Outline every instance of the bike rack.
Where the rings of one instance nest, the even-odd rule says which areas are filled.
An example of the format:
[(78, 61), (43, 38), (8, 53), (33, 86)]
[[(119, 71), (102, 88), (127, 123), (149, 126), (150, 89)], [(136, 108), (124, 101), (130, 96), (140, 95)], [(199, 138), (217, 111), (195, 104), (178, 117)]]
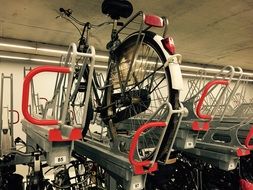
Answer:
[[(175, 136), (172, 140), (164, 163), (165, 165), (167, 160), (168, 160), (174, 143), (176, 143), (176, 135), (180, 125), (182, 118), (187, 114), (187, 110), (180, 104), (180, 110), (173, 110), (169, 102), (165, 102), (156, 112), (152, 117), (155, 117), (155, 114), (158, 114), (160, 109), (168, 109), (168, 115), (165, 122), (149, 122), (139, 127), (135, 133), (132, 137), (130, 144), (130, 149), (128, 154), (118, 151), (112, 153), (112, 150), (109, 144), (102, 143), (85, 137), (85, 141), (79, 141), (81, 140), (74, 141), (73, 150), (80, 155), (82, 155), (91, 159), (97, 163), (106, 170), (111, 177), (110, 180), (114, 181), (110, 187), (110, 190), (116, 190), (116, 181), (122, 185), (124, 189), (129, 190), (135, 189), (140, 190), (145, 187), (146, 174), (151, 173), (157, 170), (158, 166), (157, 160), (157, 155), (160, 148), (161, 144), (163, 138), (170, 119), (173, 114), (179, 114), (180, 116), (175, 127)], [(136, 160), (135, 152), (139, 138), (145, 130), (159, 127), (163, 128), (155, 153), (151, 160), (140, 161)]]
[[(14, 166), (18, 164), (26, 164), (31, 162), (31, 157), (24, 157), (20, 155), (14, 155), (16, 156), (12, 159), (6, 161), (4, 157), (12, 151), (15, 151), (13, 132), (14, 128), (13, 128), (15, 124), (19, 123), (20, 119), (19, 113), (17, 110), (13, 109), (13, 74), (8, 75), (10, 76), (6, 76), (3, 74), (1, 75), (1, 79), (0, 110), (0, 130), (1, 132), (0, 137), (0, 141), (4, 141), (1, 145), (4, 143), (4, 147), (0, 147), (0, 154), (1, 158), (0, 163), (0, 168), (9, 168), (10, 166)], [(9, 95), (9, 100), (7, 101), (6, 102), (4, 94), (5, 90), (9, 90), (10, 94)], [(9, 84), (8, 89), (5, 88), (6, 84), (5, 80), (9, 80)], [(17, 117), (15, 121), (14, 120), (14, 113), (16, 113)], [(3, 105), (6, 104), (7, 102), (7, 105)]]
[[(9, 75), (11, 76), (5, 76), (2, 72), (1, 79), (1, 85), (0, 104), (0, 146), (1, 144), (0, 151), (0, 156), (2, 156), (5, 154), (7, 154), (14, 145), (14, 141), (13, 124), (14, 126), (13, 117), (13, 111), (14, 113), (13, 104), (13, 74)], [(4, 92), (6, 89), (4, 88), (5, 84), (5, 80), (9, 80), (9, 88), (10, 92), (9, 99), (4, 101), (5, 97), (4, 96)], [(5, 118), (6, 123), (3, 123), (3, 116), (4, 108), (7, 108), (5, 113), (7, 114)], [(5, 106), (2, 104), (6, 103), (4, 104), (9, 103), (9, 105)], [(9, 106), (11, 107), (8, 108), (8, 106)], [(10, 113), (10, 118), (9, 116)]]
[(201, 119), (211, 120), (212, 118), (212, 116), (203, 114), (201, 113), (201, 109), (203, 105), (204, 100), (208, 93), (211, 88), (215, 85), (225, 85), (227, 86), (229, 84), (228, 81), (224, 80), (216, 80), (212, 81), (209, 81), (211, 82), (207, 83), (200, 98), (196, 107), (196, 115)]
[[(189, 111), (189, 115), (183, 120), (178, 133), (177, 139), (181, 138), (181, 142), (175, 142), (176, 148), (214, 165), (224, 170), (232, 170), (236, 168), (240, 157), (250, 154), (250, 150), (252, 149), (252, 120), (253, 112), (249, 112), (250, 105), (245, 102), (246, 101), (242, 95), (245, 95), (245, 83), (244, 79), (246, 77), (241, 68), (235, 68), (231, 66), (226, 66), (212, 78), (208, 82), (207, 77), (201, 75), (207, 72), (199, 72), (201, 79), (205, 79), (205, 83), (194, 81), (189, 82), (199, 91), (190, 88), (187, 98), (183, 103)], [(239, 93), (242, 100), (240, 104), (233, 104), (233, 101), (238, 99), (234, 96)], [(235, 116), (239, 111), (241, 116)], [(214, 94), (215, 92), (219, 95), (216, 98)], [(239, 92), (241, 88), (244, 92)], [(186, 138), (182, 141), (182, 137)], [(243, 83), (244, 86), (240, 88)], [(229, 112), (226, 111), (230, 108)]]
[[(24, 80), (23, 86), (22, 105), (22, 111), (25, 119), (22, 120), (22, 129), (27, 135), (27, 144), (35, 147), (39, 146), (45, 153), (45, 158), (50, 166), (60, 165), (69, 163), (70, 159), (71, 145), (74, 140), (82, 139), (81, 131), (82, 129), (80, 127), (67, 125), (66, 121), (66, 117), (68, 110), (69, 103), (68, 101), (70, 96), (73, 74), (74, 68), (77, 63), (76, 61), (77, 57), (86, 57), (91, 58), (91, 67), (94, 68), (95, 58), (95, 49), (92, 47), (90, 47), (91, 53), (83, 53), (77, 52), (76, 45), (72, 43), (69, 48), (68, 53), (66, 57), (64, 66), (41, 66), (31, 70), (26, 76)], [(56, 113), (53, 118), (51, 115), (47, 116), (48, 107), (44, 109), (42, 114), (36, 114), (32, 110), (30, 114), (28, 109), (30, 85), (32, 82), (33, 77), (42, 72), (51, 72), (65, 74), (69, 75), (67, 83), (67, 89), (65, 95), (66, 95), (65, 100), (67, 101), (62, 102), (62, 111), (59, 119)], [(60, 91), (56, 91), (51, 102), (56, 102), (55, 99)], [(58, 110), (58, 105), (53, 104), (53, 109)]]
[(25, 118), (25, 119), (34, 124), (39, 125), (56, 125), (61, 123), (60, 121), (56, 120), (52, 120), (36, 119), (35, 117), (31, 116), (28, 110), (29, 93), (30, 87), (30, 83), (33, 77), (38, 74), (44, 72), (53, 72), (64, 73), (68, 73), (72, 72), (70, 68), (53, 66), (40, 66), (30, 71), (26, 77), (25, 77), (23, 85), (22, 105), (22, 111)]
[[(128, 158), (130, 163), (132, 164), (133, 168), (135, 174), (144, 174), (153, 172), (157, 170), (158, 168), (158, 164), (155, 162), (152, 163), (150, 160), (140, 161), (140, 162), (135, 160), (134, 157), (134, 153), (135, 153), (138, 141), (139, 138), (143, 131), (144, 131), (147, 129), (157, 127), (165, 127), (168, 125), (164, 122), (149, 122), (151, 123), (147, 123), (139, 127), (135, 133), (131, 142), (129, 154), (129, 156)], [(146, 168), (148, 169), (145, 169)]]

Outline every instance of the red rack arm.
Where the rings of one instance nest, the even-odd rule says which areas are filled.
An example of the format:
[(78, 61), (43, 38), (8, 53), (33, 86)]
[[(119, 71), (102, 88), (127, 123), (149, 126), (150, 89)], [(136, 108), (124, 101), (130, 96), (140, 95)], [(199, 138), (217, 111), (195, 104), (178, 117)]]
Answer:
[(240, 184), (241, 190), (253, 190), (253, 183), (250, 182), (246, 180), (242, 179), (240, 179)]
[(250, 145), (250, 141), (253, 137), (253, 128), (252, 126), (245, 140), (245, 145), (247, 148), (252, 150), (253, 149), (253, 145)]
[(34, 124), (39, 125), (56, 125), (60, 122), (57, 120), (43, 120), (37, 119), (31, 116), (28, 110), (29, 95), (30, 83), (33, 77), (39, 73), (44, 72), (53, 72), (64, 73), (68, 73), (70, 72), (70, 68), (65, 67), (53, 66), (40, 66), (30, 71), (24, 79), (23, 85), (22, 104), (22, 112), (26, 120)]
[(82, 132), (81, 128), (73, 128), (70, 133), (68, 137), (64, 137), (63, 138), (62, 133), (60, 129), (53, 129), (49, 130), (48, 135), (48, 141), (53, 142), (66, 142), (75, 140), (79, 140), (82, 139)]
[(196, 107), (196, 112), (197, 116), (201, 119), (207, 119), (211, 120), (213, 118), (210, 115), (206, 115), (201, 113), (201, 108), (203, 104), (204, 100), (208, 93), (208, 92), (212, 86), (217, 85), (227, 85), (230, 83), (226, 80), (213, 80), (215, 81), (211, 81), (207, 83), (204, 89), (200, 98)]
[[(133, 169), (135, 174), (144, 174), (156, 171), (158, 168), (158, 167), (157, 163), (151, 163), (151, 161), (150, 160), (140, 161), (136, 161), (134, 158), (134, 154), (137, 146), (138, 140), (143, 131), (144, 131), (147, 129), (155, 127), (165, 127), (168, 125), (164, 122), (151, 122), (149, 123), (143, 124), (143, 125), (139, 127), (135, 133), (133, 138), (131, 142), (130, 149), (128, 157), (129, 158), (129, 162), (133, 165)], [(146, 168), (148, 169), (145, 169)]]

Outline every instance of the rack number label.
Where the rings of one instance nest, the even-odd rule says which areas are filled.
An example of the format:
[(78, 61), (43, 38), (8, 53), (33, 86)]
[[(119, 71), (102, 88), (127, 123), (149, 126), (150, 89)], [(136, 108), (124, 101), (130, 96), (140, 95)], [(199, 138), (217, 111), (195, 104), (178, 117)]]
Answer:
[(133, 185), (133, 189), (140, 189), (141, 188), (141, 184), (139, 183), (134, 183)]
[(64, 163), (67, 161), (66, 156), (58, 156), (60, 157), (55, 157), (55, 164), (59, 164)]

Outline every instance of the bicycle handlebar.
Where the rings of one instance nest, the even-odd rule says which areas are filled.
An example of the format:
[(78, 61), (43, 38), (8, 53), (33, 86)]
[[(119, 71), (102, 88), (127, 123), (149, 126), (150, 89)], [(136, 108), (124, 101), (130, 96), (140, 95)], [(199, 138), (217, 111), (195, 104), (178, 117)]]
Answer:
[[(59, 8), (59, 11), (69, 18), (73, 20), (76, 23), (82, 26), (86, 26), (86, 25), (90, 27), (88, 28), (97, 28), (101, 27), (105, 25), (109, 25), (114, 23), (113, 21), (103, 22), (99, 24), (95, 25), (97, 24), (92, 24), (88, 22), (82, 22), (77, 19), (73, 16), (72, 15), (73, 11), (70, 9)], [(122, 26), (125, 24), (122, 22), (117, 22), (117, 26)]]
[(72, 11), (73, 10), (69, 9), (65, 10), (64, 8), (60, 8), (59, 10), (60, 12), (65, 14), (65, 15), (69, 17), (70, 15), (71, 17)]

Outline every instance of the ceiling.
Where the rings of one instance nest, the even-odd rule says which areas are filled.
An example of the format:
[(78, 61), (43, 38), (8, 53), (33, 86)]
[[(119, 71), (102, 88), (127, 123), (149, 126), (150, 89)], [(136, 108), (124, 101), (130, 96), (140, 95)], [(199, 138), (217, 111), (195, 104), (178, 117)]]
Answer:
[[(165, 0), (131, 0), (135, 12), (142, 10), (146, 13), (150, 13), (168, 17), (170, 22), (168, 32), (174, 39), (177, 48), (177, 52), (183, 55), (184, 62), (191, 63), (218, 65), (229, 65), (240, 66), (245, 69), (253, 71), (253, 0), (247, 0)], [(101, 13), (101, 6), (102, 0), (10, 0), (0, 0), (1, 5), (0, 10), (0, 34), (1, 38), (10, 38), (66, 46), (71, 42), (77, 42), (79, 35), (76, 29), (70, 23), (65, 20), (60, 18), (56, 19), (60, 7), (73, 10), (73, 15), (80, 20), (97, 24), (109, 20), (109, 18)], [(91, 32), (91, 43), (97, 50), (105, 50), (105, 43), (111, 38), (109, 34), (111, 27), (107, 26), (99, 27)]]

